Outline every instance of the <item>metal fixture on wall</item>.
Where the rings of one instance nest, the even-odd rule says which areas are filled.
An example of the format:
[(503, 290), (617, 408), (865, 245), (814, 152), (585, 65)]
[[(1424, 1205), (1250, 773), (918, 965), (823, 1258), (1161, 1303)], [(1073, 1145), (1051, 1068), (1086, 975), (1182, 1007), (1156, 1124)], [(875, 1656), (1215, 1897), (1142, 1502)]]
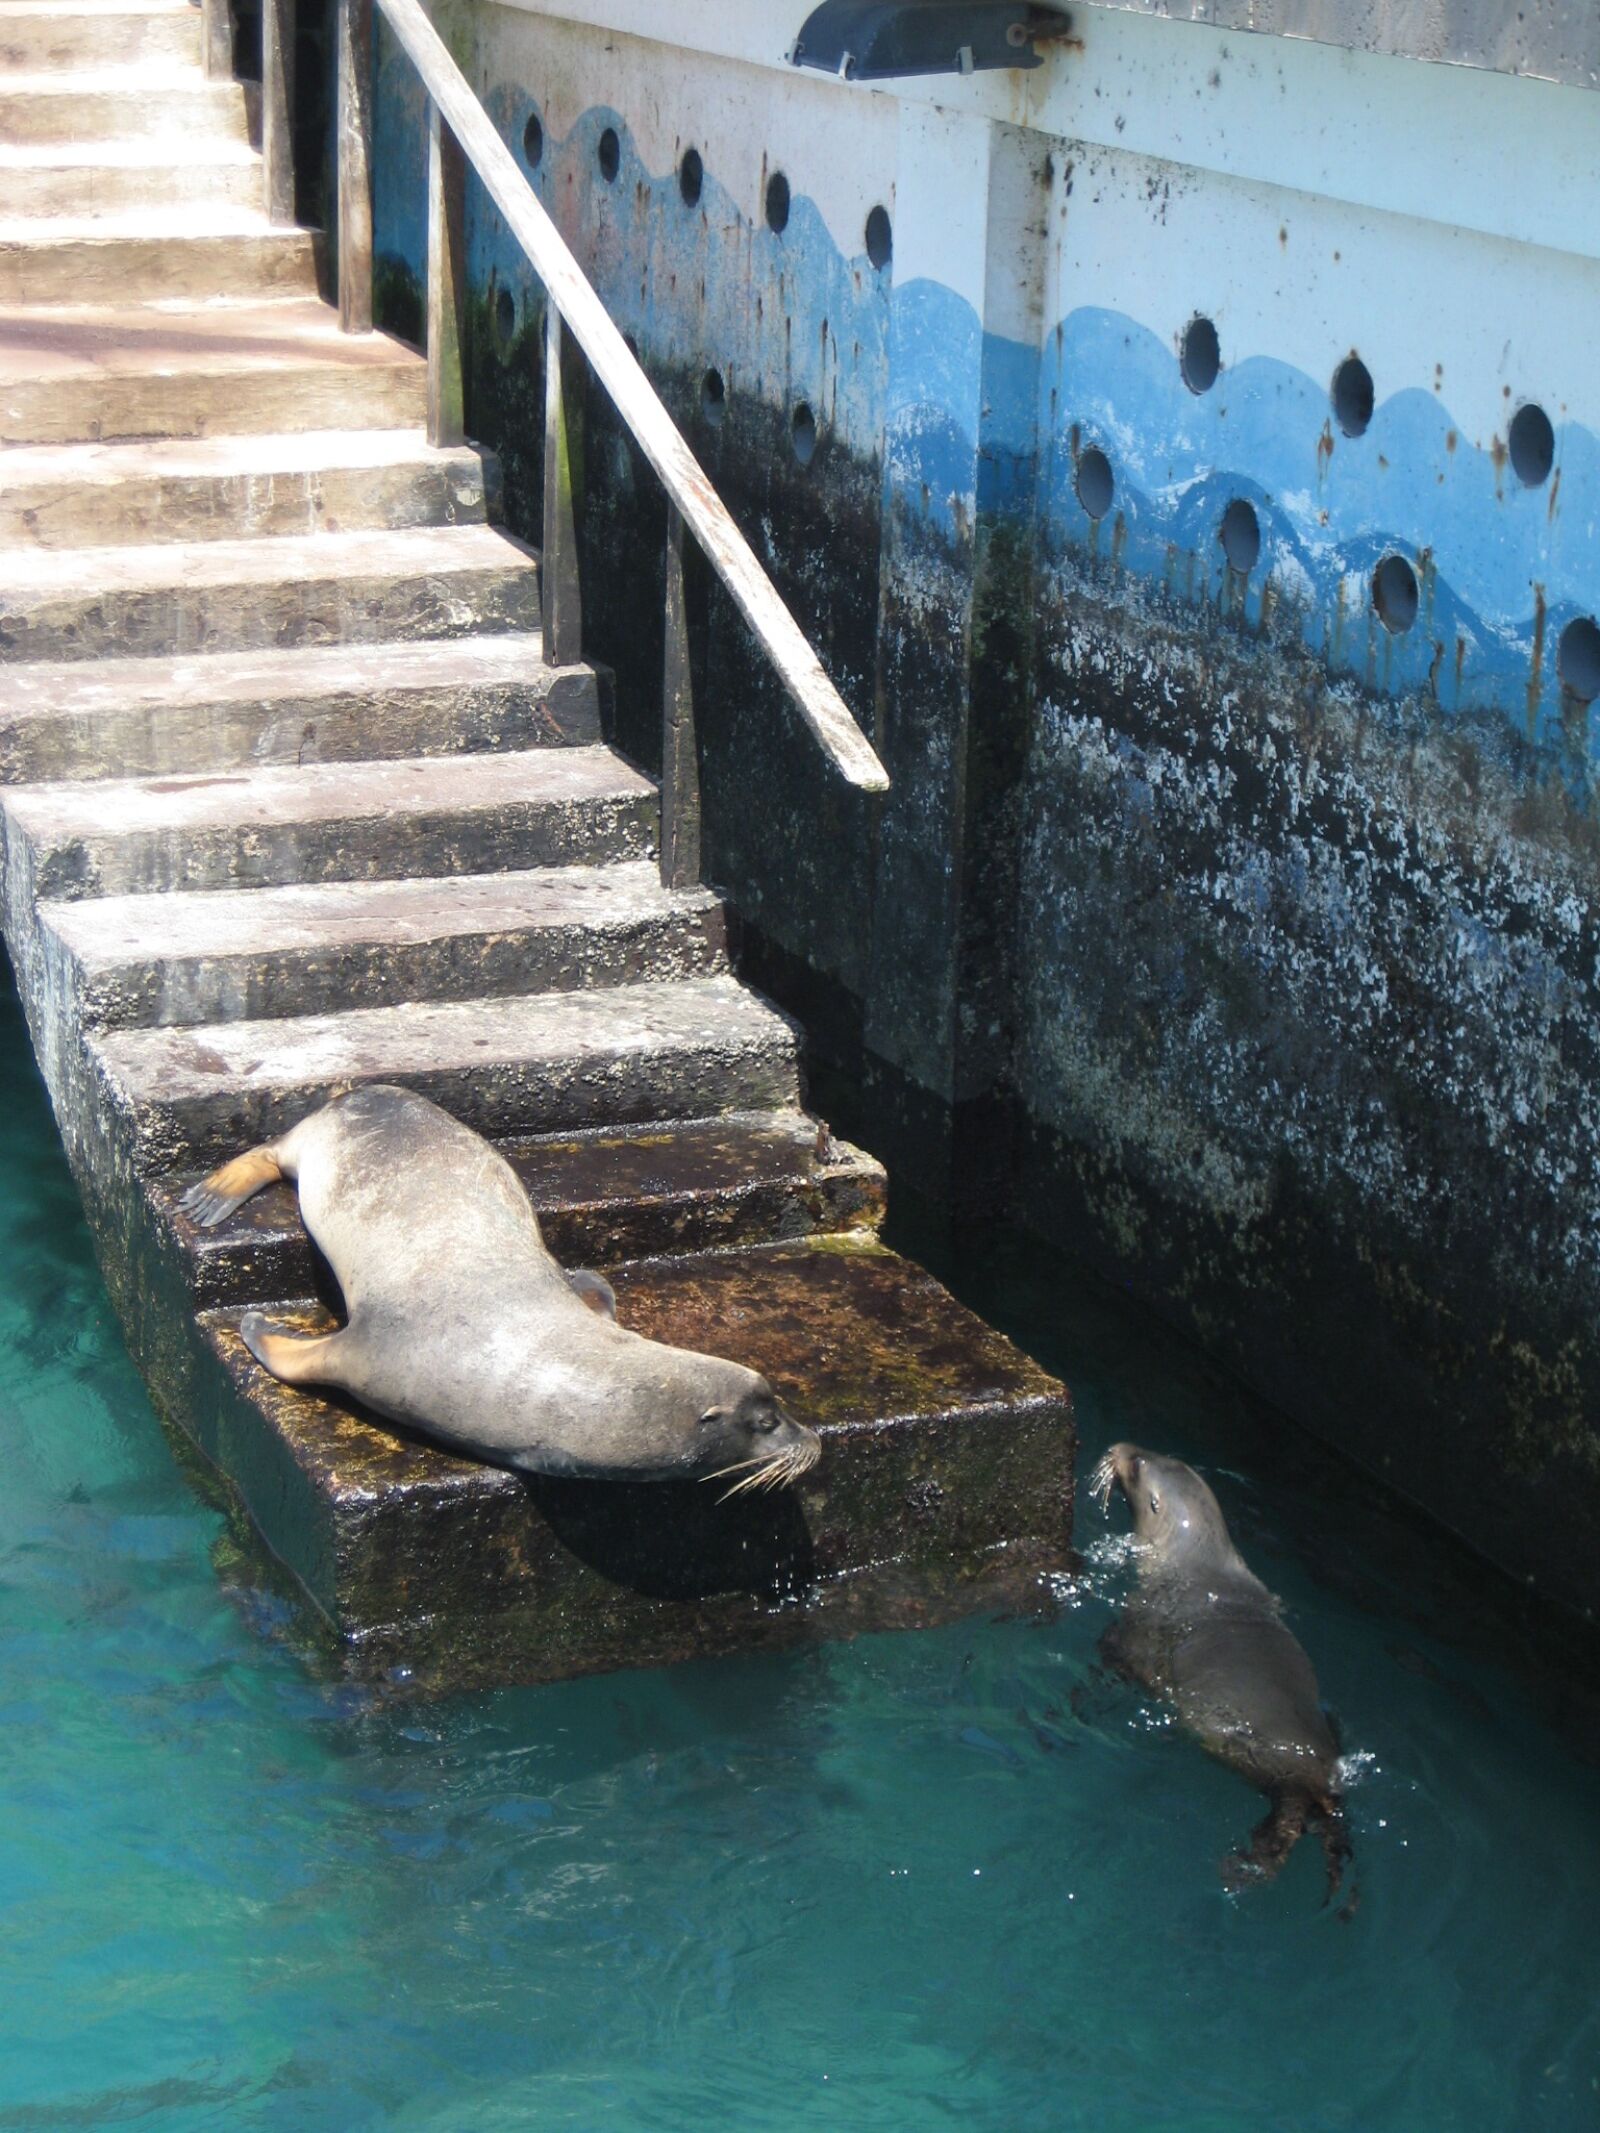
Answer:
[(788, 55), (791, 64), (815, 68), (848, 79), (865, 80), (1007, 68), (1035, 68), (1043, 62), (1038, 44), (1064, 40), (1070, 28), (1069, 18), (1059, 9), (1017, 4), (1017, 0), (825, 0), (808, 16)]

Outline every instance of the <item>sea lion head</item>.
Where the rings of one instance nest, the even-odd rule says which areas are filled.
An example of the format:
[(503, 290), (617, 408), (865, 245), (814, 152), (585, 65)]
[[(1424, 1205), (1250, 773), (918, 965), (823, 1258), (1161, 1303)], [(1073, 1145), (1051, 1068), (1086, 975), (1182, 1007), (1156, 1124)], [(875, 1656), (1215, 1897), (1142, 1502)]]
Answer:
[(1113, 1486), (1120, 1487), (1132, 1514), (1135, 1541), (1165, 1570), (1245, 1568), (1233, 1546), (1220, 1507), (1208, 1484), (1188, 1464), (1124, 1442), (1113, 1445), (1096, 1465), (1089, 1488), (1105, 1509)]
[(703, 1371), (698, 1395), (702, 1403), (694, 1424), (694, 1445), (690, 1470), (700, 1480), (729, 1482), (724, 1498), (759, 1489), (766, 1490), (791, 1485), (819, 1461), (822, 1446), (816, 1432), (789, 1414), (764, 1376), (741, 1365), (700, 1356)]

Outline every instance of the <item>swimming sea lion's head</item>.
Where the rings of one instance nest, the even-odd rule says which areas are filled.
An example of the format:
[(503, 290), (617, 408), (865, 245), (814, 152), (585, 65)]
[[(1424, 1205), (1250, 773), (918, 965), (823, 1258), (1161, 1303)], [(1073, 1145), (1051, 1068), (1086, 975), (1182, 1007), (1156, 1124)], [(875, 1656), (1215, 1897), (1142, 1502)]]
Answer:
[(759, 1489), (767, 1490), (792, 1484), (817, 1463), (822, 1447), (816, 1432), (794, 1418), (782, 1404), (763, 1375), (735, 1364), (723, 1363), (725, 1381), (715, 1385), (695, 1424), (694, 1474), (707, 1481), (728, 1480), (724, 1498)]
[(1177, 1459), (1151, 1453), (1129, 1443), (1114, 1444), (1094, 1469), (1089, 1488), (1105, 1509), (1113, 1486), (1119, 1487), (1131, 1511), (1135, 1541), (1164, 1567), (1244, 1567), (1233, 1547), (1222, 1512), (1209, 1486), (1193, 1468)]

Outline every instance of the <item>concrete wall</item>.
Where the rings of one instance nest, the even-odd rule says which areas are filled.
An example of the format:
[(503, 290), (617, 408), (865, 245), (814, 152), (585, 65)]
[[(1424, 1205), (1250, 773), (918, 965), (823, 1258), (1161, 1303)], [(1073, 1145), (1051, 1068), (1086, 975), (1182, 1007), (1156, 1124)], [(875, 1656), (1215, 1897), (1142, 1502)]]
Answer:
[[(885, 758), (895, 785), (881, 808), (840, 795), (715, 596), (699, 593), (709, 868), (747, 918), (754, 965), (865, 1092), (866, 1129), (910, 1183), (1009, 1204), (1150, 1295), (1282, 1400), (1515, 1567), (1582, 1605), (1600, 1598), (1600, 1174), (1596, 1153), (1600, 978), (1590, 701), (1600, 690), (1600, 100), (1583, 87), (1098, 6), (1073, 10), (1076, 40), (1033, 71), (859, 86), (783, 65), (806, 7), (744, 0), (535, 0), (456, 11), (451, 32), (489, 107)], [(618, 673), (618, 737), (647, 764), (656, 753), (662, 512), (651, 476), (593, 393), (585, 421), (585, 628)], [(472, 419), (505, 456), (511, 513), (536, 532), (542, 299), (491, 209), (473, 200)], [(420, 101), (393, 55), (381, 68), (378, 240), (400, 306), (421, 256)], [(789, 183), (787, 226), (767, 224), (773, 173)], [(690, 146), (705, 171), (692, 205), (679, 176)], [(873, 209), (888, 216), (892, 257), (866, 234)]]

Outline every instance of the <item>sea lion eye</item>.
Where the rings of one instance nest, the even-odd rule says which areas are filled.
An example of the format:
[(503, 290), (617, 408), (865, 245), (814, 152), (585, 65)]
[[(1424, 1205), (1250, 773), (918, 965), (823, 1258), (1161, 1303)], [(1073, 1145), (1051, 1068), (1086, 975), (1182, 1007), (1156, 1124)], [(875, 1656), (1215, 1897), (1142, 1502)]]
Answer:
[(1148, 1498), (1149, 1508), (1152, 1514), (1159, 1513), (1160, 1499), (1158, 1493), (1152, 1491)]
[(778, 1427), (779, 1415), (775, 1407), (761, 1407), (750, 1414), (750, 1427), (755, 1433), (770, 1433)]

